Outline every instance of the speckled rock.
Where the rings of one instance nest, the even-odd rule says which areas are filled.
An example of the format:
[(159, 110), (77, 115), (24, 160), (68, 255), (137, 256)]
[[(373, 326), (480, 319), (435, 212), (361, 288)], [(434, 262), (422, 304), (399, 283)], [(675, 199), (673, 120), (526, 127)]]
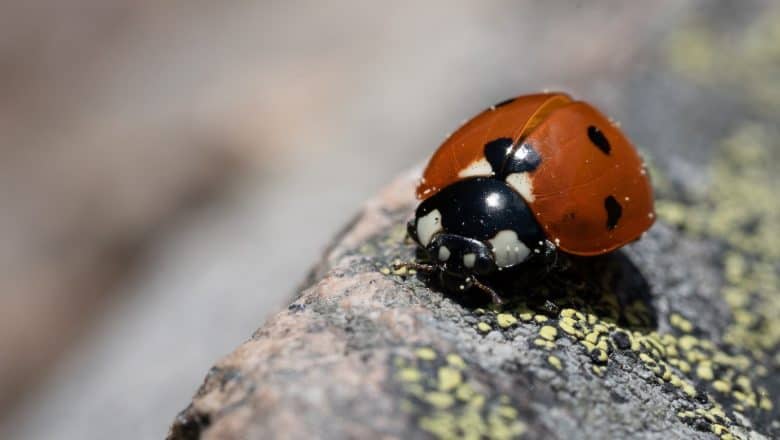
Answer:
[[(768, 236), (757, 247), (717, 232), (742, 217), (724, 212), (741, 203), (736, 185), (695, 201), (684, 200), (667, 178), (656, 171), (660, 219), (642, 240), (610, 256), (573, 260), (568, 270), (550, 275), (495, 281), (508, 302), (500, 307), (485, 304), (479, 296), (454, 297), (442, 294), (431, 280), (404, 269), (393, 270), (393, 262), (414, 260), (414, 245), (405, 236), (404, 224), (414, 208), (413, 187), (419, 169), (397, 180), (371, 201), (338, 238), (287, 309), (271, 319), (244, 344), (213, 367), (190, 405), (174, 420), (169, 439), (210, 438), (596, 438), (770, 438), (780, 435), (779, 411), (780, 326), (772, 319), (778, 310), (776, 250)], [(732, 182), (767, 178), (761, 151), (735, 154), (727, 142), (712, 162), (714, 171), (731, 173)], [(775, 229), (762, 226), (776, 215), (776, 203), (751, 204), (751, 236)]]
[[(272, 318), (245, 343), (213, 367), (191, 404), (177, 416), (170, 431), (170, 439), (207, 438), (515, 438), (760, 439), (780, 437), (780, 207), (778, 200), (780, 151), (777, 37), (780, 14), (776, 8), (745, 26), (717, 21), (689, 23), (671, 32), (653, 54), (663, 67), (632, 77), (620, 98), (625, 130), (638, 144), (650, 166), (657, 197), (658, 221), (643, 239), (607, 257), (573, 260), (567, 271), (495, 280), (495, 285), (508, 302), (499, 308), (483, 303), (481, 296), (451, 297), (422, 275), (393, 268), (393, 262), (414, 260), (416, 247), (406, 238), (404, 224), (414, 208), (413, 187), (419, 170), (399, 179), (366, 205), (313, 270), (288, 309)], [(730, 7), (730, 3), (717, 1), (709, 10)]]

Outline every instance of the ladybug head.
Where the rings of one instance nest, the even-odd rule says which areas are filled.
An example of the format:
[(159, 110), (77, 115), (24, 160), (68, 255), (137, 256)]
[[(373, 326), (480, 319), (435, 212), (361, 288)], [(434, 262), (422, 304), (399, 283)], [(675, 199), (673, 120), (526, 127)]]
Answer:
[(413, 220), (408, 223), (408, 233), (420, 246), (423, 252), (429, 261), (443, 272), (447, 272), (464, 278), (470, 275), (488, 276), (498, 270), (493, 252), (486, 244), (481, 241), (455, 234), (443, 233), (436, 234), (425, 244), (421, 242), (417, 234), (416, 222)]
[(452, 291), (461, 291), (470, 289), (478, 277), (488, 277), (498, 270), (493, 253), (485, 244), (479, 241), (458, 235), (441, 233), (436, 235), (424, 249), (430, 261), (434, 262), (438, 269), (440, 282), (445, 289)]

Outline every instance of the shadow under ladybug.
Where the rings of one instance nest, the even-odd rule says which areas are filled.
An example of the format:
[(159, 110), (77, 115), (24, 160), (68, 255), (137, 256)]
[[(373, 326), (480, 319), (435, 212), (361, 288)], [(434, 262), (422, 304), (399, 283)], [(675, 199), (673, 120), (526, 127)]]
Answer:
[(651, 331), (657, 329), (658, 319), (649, 283), (627, 254), (621, 250), (606, 255), (591, 257), (579, 257), (560, 254), (534, 258), (520, 266), (490, 273), (479, 278), (444, 269), (428, 259), (427, 253), (423, 249), (417, 248), (417, 258), (420, 263), (402, 263), (403, 266), (417, 270), (418, 276), (430, 286), (438, 289), (463, 306), (470, 308), (483, 306), (488, 303), (501, 304), (503, 309), (510, 309), (520, 304), (537, 313), (555, 317), (562, 309), (570, 308), (595, 315), (600, 319), (614, 322), (625, 328), (638, 331)]

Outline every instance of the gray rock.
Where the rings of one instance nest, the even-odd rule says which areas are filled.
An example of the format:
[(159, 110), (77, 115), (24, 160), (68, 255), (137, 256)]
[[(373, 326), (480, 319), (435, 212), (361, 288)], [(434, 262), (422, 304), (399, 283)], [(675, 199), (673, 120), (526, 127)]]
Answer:
[(759, 260), (712, 236), (693, 235), (661, 219), (640, 241), (610, 256), (572, 261), (572, 268), (549, 276), (495, 281), (508, 301), (503, 307), (491, 306), (475, 293), (459, 297), (443, 294), (424, 275), (393, 269), (393, 262), (413, 260), (415, 247), (405, 236), (404, 224), (414, 208), (413, 187), (418, 170), (397, 180), (366, 205), (360, 215), (338, 236), (320, 264), (315, 267), (288, 309), (273, 317), (248, 340), (211, 369), (191, 404), (177, 416), (169, 433), (169, 439), (210, 438), (530, 438), (741, 438), (780, 435), (777, 419), (777, 342), (773, 336), (753, 341), (745, 337), (756, 324), (743, 316), (757, 316), (754, 307), (768, 307), (757, 301), (737, 308), (723, 296), (749, 285), (751, 279), (722, 271), (730, 258), (742, 259), (743, 271), (758, 270)]

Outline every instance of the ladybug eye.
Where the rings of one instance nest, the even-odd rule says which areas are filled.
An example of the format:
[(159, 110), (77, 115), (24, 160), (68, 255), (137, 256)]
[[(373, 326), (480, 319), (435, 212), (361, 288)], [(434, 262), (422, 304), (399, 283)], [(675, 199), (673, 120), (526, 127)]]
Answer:
[(587, 132), (588, 137), (593, 144), (604, 153), (608, 155), (610, 154), (611, 148), (609, 141), (606, 138), (601, 130), (596, 127), (592, 125), (588, 127)]

